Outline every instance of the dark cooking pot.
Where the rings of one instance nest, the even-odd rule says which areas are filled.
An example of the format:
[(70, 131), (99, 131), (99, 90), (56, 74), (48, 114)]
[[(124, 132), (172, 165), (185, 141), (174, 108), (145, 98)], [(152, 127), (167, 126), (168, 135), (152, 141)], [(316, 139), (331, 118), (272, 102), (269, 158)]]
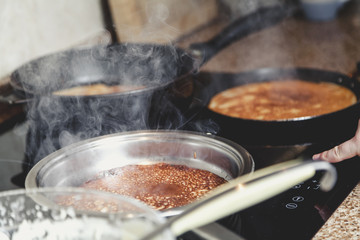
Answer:
[[(17, 92), (33, 99), (31, 103), (28, 116), (30, 120), (29, 146), (27, 152), (31, 162), (35, 162), (55, 150), (74, 141), (116, 132), (141, 129), (178, 128), (182, 125), (182, 115), (186, 110), (191, 101), (193, 94), (193, 73), (219, 51), (237, 39), (277, 23), (291, 13), (293, 9), (282, 6), (277, 6), (262, 9), (233, 22), (216, 36), (207, 42), (193, 45), (188, 51), (169, 45), (140, 44), (130, 43), (116, 44), (108, 46), (99, 46), (88, 49), (77, 49), (58, 53), (40, 58), (22, 66), (11, 75), (11, 85)], [(104, 83), (108, 85), (115, 85), (119, 84), (146, 86), (142, 89), (123, 93), (103, 95), (74, 97), (70, 96), (56, 96), (51, 93), (57, 90), (92, 83)], [(44, 149), (43, 142), (48, 144)]]
[[(205, 72), (198, 75), (198, 86), (194, 98), (198, 101), (197, 103), (201, 110), (201, 114), (203, 118), (212, 119), (217, 125), (219, 129), (218, 134), (234, 141), (244, 146), (284, 146), (314, 144), (332, 144), (340, 142), (353, 137), (357, 127), (357, 123), (360, 113), (360, 84), (356, 78), (352, 78), (342, 73), (309, 68), (265, 68), (236, 74), (222, 73), (215, 73)], [(208, 109), (207, 105), (212, 97), (217, 93), (226, 89), (239, 85), (257, 82), (282, 80), (286, 78), (297, 79), (314, 82), (320, 82), (322, 81), (335, 83), (350, 89), (356, 96), (358, 100), (355, 104), (346, 108), (332, 113), (315, 116), (276, 121), (253, 120), (230, 117), (216, 113)]]

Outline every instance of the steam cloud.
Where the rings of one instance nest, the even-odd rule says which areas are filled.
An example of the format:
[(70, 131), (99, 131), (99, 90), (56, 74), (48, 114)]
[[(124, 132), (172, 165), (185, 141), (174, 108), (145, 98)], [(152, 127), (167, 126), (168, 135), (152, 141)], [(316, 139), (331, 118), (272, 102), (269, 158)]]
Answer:
[[(26, 154), (31, 165), (58, 149), (75, 142), (107, 134), (135, 130), (166, 128), (171, 129), (179, 128), (186, 120), (181, 109), (168, 93), (173, 90), (173, 81), (176, 77), (185, 73), (193, 68), (191, 57), (170, 44), (166, 45), (124, 43), (120, 45), (103, 45), (89, 48), (75, 49), (47, 56), (32, 62), (19, 69), (13, 76), (21, 83), (24, 90), (33, 100), (28, 107), (29, 128)], [(60, 89), (64, 89), (83, 84), (99, 83), (100, 82), (109, 85), (128, 85), (143, 86), (147, 88), (121, 94), (98, 96), (56, 96), (51, 93)], [(163, 7), (158, 12), (161, 22), (167, 18), (166, 11)], [(159, 19), (150, 18), (154, 22), (158, 23)]]
[[(35, 98), (28, 107), (29, 130), (28, 137), (27, 155), (31, 163), (35, 163), (47, 155), (56, 150), (72, 143), (102, 135), (127, 131), (149, 129), (178, 129), (188, 123), (191, 130), (210, 133), (218, 132), (218, 126), (211, 120), (204, 120), (200, 122), (193, 123), (185, 113), (182, 104), (178, 105), (173, 95), (167, 95), (173, 89), (172, 80), (196, 67), (191, 57), (171, 44), (162, 45), (123, 43), (119, 46), (104, 45), (88, 48), (71, 50), (47, 56), (33, 62), (18, 70), (15, 76), (21, 82), (25, 92)], [(157, 1), (150, 1), (145, 9), (149, 19), (141, 35), (148, 41), (159, 39), (171, 39), (170, 33), (178, 33), (178, 30), (167, 23), (170, 12), (165, 5)], [(110, 85), (128, 85), (145, 86), (146, 90), (139, 90), (129, 93), (118, 94), (111, 96), (81, 97), (74, 97), (70, 96), (62, 97), (52, 95), (53, 91), (64, 89), (83, 84), (98, 83), (100, 82)], [(152, 34), (160, 27), (167, 29), (162, 36)], [(130, 30), (125, 27), (121, 31)]]
[[(124, 44), (119, 46), (103, 46), (89, 49), (73, 50), (44, 58), (19, 70), (16, 77), (20, 79), (26, 92), (34, 94), (34, 99), (29, 106), (28, 117), (30, 124), (30, 145), (28, 149), (28, 154), (33, 159), (39, 160), (48, 153), (74, 142), (106, 134), (134, 130), (165, 127), (172, 128), (170, 120), (166, 118), (164, 127), (158, 120), (156, 113), (166, 117), (167, 112), (171, 112), (178, 120), (182, 121), (181, 111), (171, 101), (168, 95), (173, 81), (180, 73), (178, 54), (172, 46)], [(147, 88), (121, 94), (98, 96), (57, 96), (50, 94), (55, 90), (69, 88), (81, 84), (99, 83), (99, 82), (111, 85), (128, 85), (143, 86)]]

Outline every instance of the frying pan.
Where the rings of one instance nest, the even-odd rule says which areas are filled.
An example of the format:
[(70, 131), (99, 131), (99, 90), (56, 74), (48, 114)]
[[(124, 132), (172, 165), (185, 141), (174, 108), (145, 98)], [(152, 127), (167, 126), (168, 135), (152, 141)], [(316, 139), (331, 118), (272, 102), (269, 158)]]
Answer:
[[(234, 41), (260, 30), (278, 23), (291, 14), (294, 8), (280, 5), (261, 9), (233, 22), (213, 38), (201, 44), (195, 44), (187, 50), (168, 45), (125, 43), (70, 50), (42, 57), (26, 64), (17, 69), (11, 76), (10, 84), (17, 94), (31, 100), (28, 115), (31, 127), (29, 133), (30, 145), (27, 149), (27, 154), (31, 161), (36, 161), (71, 142), (66, 136), (75, 136), (80, 140), (121, 131), (148, 129), (162, 129), (177, 128), (182, 125), (182, 116), (191, 102), (193, 95), (193, 76), (196, 71), (219, 51)], [(120, 93), (91, 96), (53, 96), (53, 91), (93, 83), (104, 83), (108, 85), (127, 85), (144, 86), (143, 89)], [(51, 146), (41, 149), (44, 141), (48, 142)]]
[[(322, 145), (333, 144), (343, 141), (352, 137), (355, 133), (360, 112), (360, 84), (354, 76), (353, 78), (341, 73), (311, 68), (263, 68), (236, 74), (204, 72), (198, 75), (198, 86), (194, 97), (197, 101), (197, 105), (200, 106), (202, 117), (213, 119), (219, 128), (218, 134), (224, 137), (232, 140), (244, 146), (284, 146), (314, 144)], [(332, 113), (315, 116), (275, 121), (253, 120), (231, 117), (216, 113), (208, 109), (207, 105), (212, 97), (217, 93), (229, 88), (236, 86), (250, 83), (281, 80), (286, 78), (295, 79), (299, 79), (312, 82), (330, 82), (338, 84), (351, 90), (356, 95), (357, 99), (356, 103), (344, 109)]]
[[(214, 37), (206, 42), (194, 44), (187, 50), (168, 45), (125, 43), (94, 47), (87, 49), (77, 49), (49, 55), (30, 62), (22, 66), (11, 74), (10, 85), (18, 92), (22, 92), (28, 95), (49, 95), (54, 91), (80, 85), (102, 82), (110, 85), (117, 84), (145, 85), (146, 88), (138, 92), (146, 92), (158, 87), (164, 87), (179, 79), (185, 78), (190, 75), (222, 49), (229, 45), (233, 42), (252, 33), (273, 25), (279, 23), (292, 12), (292, 8), (285, 6), (277, 6), (261, 9), (244, 17), (235, 20)], [(110, 95), (123, 95), (124, 93)]]

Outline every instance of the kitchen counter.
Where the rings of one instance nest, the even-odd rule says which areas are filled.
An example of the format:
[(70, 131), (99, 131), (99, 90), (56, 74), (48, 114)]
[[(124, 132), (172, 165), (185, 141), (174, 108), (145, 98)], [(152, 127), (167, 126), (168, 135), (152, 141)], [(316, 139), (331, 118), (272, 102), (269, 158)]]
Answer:
[(324, 240), (341, 239), (345, 239), (350, 240), (360, 239), (360, 182), (357, 186), (348, 196), (331, 216), (317, 233), (312, 240)]
[[(305, 19), (300, 12), (293, 17), (287, 19), (279, 24), (248, 36), (234, 43), (220, 52), (202, 67), (201, 70), (206, 71), (238, 72), (267, 67), (307, 67), (339, 72), (347, 74), (353, 73), (356, 69), (356, 64), (360, 59), (360, 1), (354, 1), (339, 12), (338, 18), (332, 21), (324, 22), (312, 22)], [(227, 24), (226, 20), (220, 21), (194, 34), (183, 40), (178, 42), (179, 47), (188, 47), (190, 43), (197, 42), (202, 42), (209, 39), (223, 27)]]

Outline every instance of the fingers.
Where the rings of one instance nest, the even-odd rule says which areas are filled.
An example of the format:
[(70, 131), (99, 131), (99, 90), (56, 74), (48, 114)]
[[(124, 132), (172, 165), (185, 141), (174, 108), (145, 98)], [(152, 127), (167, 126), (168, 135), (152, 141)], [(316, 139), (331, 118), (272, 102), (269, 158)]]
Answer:
[(357, 155), (358, 155), (360, 147), (359, 142), (355, 137), (331, 149), (318, 154), (313, 155), (313, 159), (316, 160), (316, 159), (320, 159), (333, 163), (339, 162), (353, 157)]
[(356, 139), (356, 142), (357, 140), (359, 144), (360, 142), (360, 120), (359, 118), (358, 125), (354, 138)]
[(314, 154), (312, 158), (315, 160), (320, 159), (333, 163), (339, 162), (356, 156), (360, 156), (360, 118), (358, 121), (358, 126), (354, 137), (351, 139), (329, 150), (322, 152), (323, 153)]
[(357, 155), (360, 156), (360, 118), (358, 121), (358, 126), (354, 137), (351, 139), (329, 150), (313, 155), (313, 159), (315, 160), (320, 159), (333, 163), (339, 162), (353, 157)]

